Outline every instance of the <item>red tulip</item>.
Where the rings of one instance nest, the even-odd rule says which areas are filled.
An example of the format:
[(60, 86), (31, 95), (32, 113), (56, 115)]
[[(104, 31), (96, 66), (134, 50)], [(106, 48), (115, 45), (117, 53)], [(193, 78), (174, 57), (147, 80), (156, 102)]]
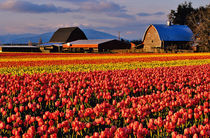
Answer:
[(8, 123), (12, 122), (12, 121), (11, 117), (7, 117), (7, 121)]
[(198, 135), (195, 133), (193, 136), (193, 138), (198, 138)]
[(24, 110), (24, 106), (20, 106), (19, 109), (20, 112), (23, 112)]
[(93, 138), (99, 138), (99, 133), (98, 132), (94, 132), (93, 136), (95, 137)]
[(5, 127), (5, 123), (4, 122), (0, 122), (0, 129), (4, 129)]
[(12, 103), (8, 103), (8, 108), (10, 111), (13, 107)]
[(86, 126), (88, 128), (92, 127), (91, 126), (91, 123), (87, 123)]

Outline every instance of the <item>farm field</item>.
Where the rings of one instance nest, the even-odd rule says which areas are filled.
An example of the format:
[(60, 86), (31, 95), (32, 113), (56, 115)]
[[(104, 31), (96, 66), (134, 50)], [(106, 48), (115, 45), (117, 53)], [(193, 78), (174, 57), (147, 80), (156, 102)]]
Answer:
[(138, 137), (174, 137), (178, 136), (183, 137), (210, 137), (209, 110), (210, 90), (210, 53), (160, 54), (66, 54), (16, 53), (0, 53), (0, 137), (87, 137), (99, 138), (111, 137), (121, 138)]

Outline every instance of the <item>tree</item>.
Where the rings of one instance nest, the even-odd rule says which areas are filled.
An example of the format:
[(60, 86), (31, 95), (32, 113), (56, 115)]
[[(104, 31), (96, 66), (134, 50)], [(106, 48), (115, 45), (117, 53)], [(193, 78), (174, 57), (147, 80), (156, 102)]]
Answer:
[(142, 40), (132, 40), (131, 42), (135, 44), (136, 46), (135, 47), (136, 49), (140, 49), (143, 48), (144, 45), (143, 44)]
[(194, 10), (193, 6), (192, 8), (192, 4), (190, 1), (189, 3), (185, 2), (183, 3), (178, 5), (176, 12), (175, 10), (171, 10), (170, 14), (168, 16), (169, 21), (174, 24), (185, 25), (187, 25), (187, 16), (189, 16)]
[(40, 38), (38, 42), (38, 45), (41, 45), (42, 43), (42, 39)]
[(194, 44), (198, 46), (198, 50), (199, 52), (210, 51), (209, 40), (209, 26), (210, 22), (209, 21), (210, 5), (204, 6), (206, 7), (201, 7), (194, 9), (191, 2), (188, 3), (186, 2), (183, 3), (178, 5), (177, 10), (171, 10), (170, 14), (168, 16), (169, 21), (173, 23), (174, 24), (182, 25), (186, 25), (191, 29), (194, 34)]
[(122, 38), (119, 40), (128, 44), (130, 43), (129, 40), (127, 40)]
[(196, 44), (199, 52), (203, 52), (210, 51), (209, 36), (209, 26), (210, 22), (209, 18), (210, 10), (210, 5), (205, 6), (207, 7), (201, 7), (197, 9), (187, 17), (187, 23), (190, 27), (194, 34), (194, 44)]
[(28, 46), (32, 46), (32, 43), (29, 39), (28, 44)]
[(142, 44), (142, 40), (132, 40), (131, 42), (137, 45)]

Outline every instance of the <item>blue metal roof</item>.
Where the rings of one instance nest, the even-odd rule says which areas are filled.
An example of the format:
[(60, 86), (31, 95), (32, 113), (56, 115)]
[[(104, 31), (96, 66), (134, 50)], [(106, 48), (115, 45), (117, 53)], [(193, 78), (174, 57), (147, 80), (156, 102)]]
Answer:
[(46, 43), (39, 45), (42, 46), (54, 46), (52, 45), (57, 46), (62, 46), (63, 43)]
[[(193, 39), (193, 33), (189, 27), (185, 25), (172, 25), (170, 26), (162, 24), (152, 24), (156, 29), (159, 35), (161, 41), (192, 41)], [(149, 28), (151, 25), (148, 27)], [(145, 38), (145, 35), (144, 36)]]

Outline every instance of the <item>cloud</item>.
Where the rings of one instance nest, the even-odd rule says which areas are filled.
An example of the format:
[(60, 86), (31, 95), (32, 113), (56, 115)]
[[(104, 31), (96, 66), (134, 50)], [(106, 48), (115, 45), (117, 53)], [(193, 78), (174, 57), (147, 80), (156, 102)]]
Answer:
[(125, 8), (124, 10), (125, 7), (120, 6), (117, 4), (112, 2), (102, 1), (96, 1), (92, 2), (88, 1), (90, 2), (85, 2), (80, 4), (80, 9), (83, 10), (93, 12), (111, 12), (115, 11), (120, 12), (118, 11), (122, 12), (126, 12)]
[(87, 2), (88, 1), (89, 2), (93, 2), (100, 1), (102, 0), (54, 0), (57, 1), (61, 1), (74, 3), (78, 3)]
[(75, 9), (74, 12), (80, 12), (78, 13), (84, 12), (88, 14), (89, 13), (94, 13), (103, 14), (107, 15), (111, 17), (130, 18), (134, 18), (134, 16), (127, 14), (127, 10), (126, 10), (125, 6), (120, 6), (119, 4), (105, 0), (104, 1), (100, 0), (68, 0), (61, 0), (63, 1), (70, 2), (78, 7), (76, 11)]
[(7, 11), (17, 12), (28, 13), (64, 13), (71, 12), (71, 10), (67, 8), (59, 7), (54, 6), (56, 5), (50, 4), (35, 4), (30, 2), (24, 1), (8, 0), (7, 1), (0, 3), (0, 10)]
[(131, 15), (127, 14), (127, 11), (124, 6), (121, 6), (113, 2), (103, 1), (96, 1), (92, 2), (85, 2), (80, 4), (79, 10), (84, 11), (95, 13), (103, 13), (109, 16), (113, 17), (130, 18), (135, 18)]
[(77, 9), (75, 10), (73, 10), (73, 12), (84, 13), (88, 14), (95, 13), (100, 14), (104, 14), (110, 17), (128, 18), (130, 18), (134, 19), (136, 17), (128, 14), (125, 6), (122, 6), (114, 2), (113, 2), (106, 0), (56, 0), (54, 1), (59, 1), (68, 2), (74, 5), (75, 6), (77, 6)]
[(151, 13), (141, 12), (136, 15), (141, 16), (158, 16), (165, 15), (165, 13), (163, 12), (159, 12)]
[[(73, 2), (77, 3), (82, 2), (86, 2), (87, 0), (57, 0), (58, 1), (60, 1)], [(97, 1), (95, 0), (89, 0), (87, 1)]]

